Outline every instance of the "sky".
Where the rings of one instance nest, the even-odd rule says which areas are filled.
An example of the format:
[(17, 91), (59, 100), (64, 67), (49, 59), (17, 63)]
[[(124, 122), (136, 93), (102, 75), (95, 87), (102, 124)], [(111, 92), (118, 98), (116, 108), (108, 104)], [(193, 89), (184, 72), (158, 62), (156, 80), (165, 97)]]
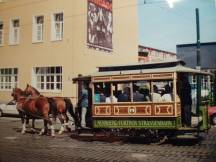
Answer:
[(200, 39), (201, 43), (208, 42), (216, 42), (216, 0), (179, 0), (174, 4), (173, 8), (170, 8), (166, 0), (138, 0), (138, 5), (139, 27), (139, 44), (145, 46), (159, 49), (176, 53), (176, 45), (181, 44), (196, 43), (197, 38), (196, 33), (196, 17), (195, 8), (199, 8), (200, 28)]

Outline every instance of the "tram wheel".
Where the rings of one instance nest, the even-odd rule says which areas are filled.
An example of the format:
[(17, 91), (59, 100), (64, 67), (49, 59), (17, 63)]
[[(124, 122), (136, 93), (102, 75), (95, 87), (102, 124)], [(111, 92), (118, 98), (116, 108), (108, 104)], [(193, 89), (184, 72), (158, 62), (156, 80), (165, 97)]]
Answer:
[(160, 138), (158, 143), (159, 145), (162, 144), (168, 140), (168, 137), (167, 136), (163, 136), (161, 137)]

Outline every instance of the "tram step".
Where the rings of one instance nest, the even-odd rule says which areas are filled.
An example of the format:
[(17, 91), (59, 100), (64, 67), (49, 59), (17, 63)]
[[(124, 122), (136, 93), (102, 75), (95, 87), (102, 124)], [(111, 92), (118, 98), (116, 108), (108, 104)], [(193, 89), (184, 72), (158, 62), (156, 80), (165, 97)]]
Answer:
[(198, 136), (197, 136), (193, 134), (185, 134), (183, 135), (178, 135), (177, 134), (176, 139), (189, 139), (187, 140), (194, 139), (198, 139)]
[(183, 131), (197, 131), (197, 128), (185, 127), (180, 127), (182, 128), (178, 128), (178, 130)]
[(92, 137), (94, 135), (90, 133), (80, 133), (79, 136), (82, 137)]

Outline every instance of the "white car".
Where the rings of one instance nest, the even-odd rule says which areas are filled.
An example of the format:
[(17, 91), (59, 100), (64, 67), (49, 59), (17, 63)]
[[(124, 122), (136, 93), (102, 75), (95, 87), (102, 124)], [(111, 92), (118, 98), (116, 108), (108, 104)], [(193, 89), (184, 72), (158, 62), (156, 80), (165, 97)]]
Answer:
[(0, 103), (0, 117), (4, 116), (5, 115), (19, 115), (19, 114), (16, 108), (16, 104), (14, 102), (10, 102), (6, 104), (4, 103)]

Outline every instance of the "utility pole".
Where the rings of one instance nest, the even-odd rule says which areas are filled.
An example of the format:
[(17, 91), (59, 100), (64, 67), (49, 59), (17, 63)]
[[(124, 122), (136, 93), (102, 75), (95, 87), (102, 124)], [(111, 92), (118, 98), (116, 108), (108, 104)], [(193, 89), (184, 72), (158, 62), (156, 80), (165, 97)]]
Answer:
[[(201, 64), (200, 49), (200, 32), (199, 17), (199, 10), (200, 9), (196, 8), (196, 23), (197, 39), (197, 50), (196, 48), (197, 56), (197, 64), (196, 68), (197, 70), (201, 70)], [(201, 101), (201, 76), (199, 75), (197, 75), (197, 101), (196, 112), (198, 116), (199, 113), (199, 108)]]

